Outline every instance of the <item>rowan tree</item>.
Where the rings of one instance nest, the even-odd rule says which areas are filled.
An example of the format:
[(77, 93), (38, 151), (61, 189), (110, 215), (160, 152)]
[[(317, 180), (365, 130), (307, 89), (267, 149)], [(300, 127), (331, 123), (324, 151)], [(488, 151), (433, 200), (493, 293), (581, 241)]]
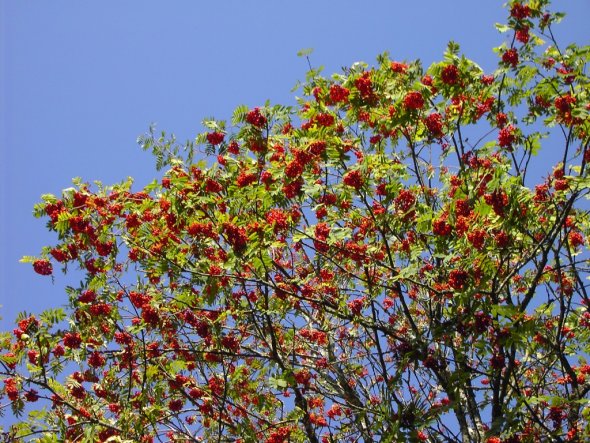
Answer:
[[(560, 46), (551, 31), (562, 15), (550, 11), (548, 0), (509, 1), (507, 23), (498, 27), (508, 38), (497, 50), (498, 69), (486, 73), (451, 42), (442, 60), (424, 69), (419, 61), (393, 61), (384, 53), (373, 68), (360, 63), (328, 78), (311, 69), (296, 106), (237, 107), (230, 122), (205, 120), (205, 131), (184, 147), (153, 131), (140, 138), (142, 148), (153, 153), (164, 177), (135, 192), (130, 181), (108, 186), (77, 182), (60, 196), (44, 195), (34, 211), (57, 236), (57, 243), (26, 259), (41, 276), (79, 268), (85, 279), (67, 290), (68, 306), (20, 316), (15, 330), (0, 335), (0, 410), (16, 416), (17, 423), (3, 428), (4, 441), (73, 442), (159, 441), (278, 442), (500, 442), (579, 441), (590, 439), (590, 302), (587, 291), (588, 272), (590, 124), (588, 47)], [(547, 151), (560, 160), (547, 170)], [(200, 146), (212, 157), (194, 159)]]

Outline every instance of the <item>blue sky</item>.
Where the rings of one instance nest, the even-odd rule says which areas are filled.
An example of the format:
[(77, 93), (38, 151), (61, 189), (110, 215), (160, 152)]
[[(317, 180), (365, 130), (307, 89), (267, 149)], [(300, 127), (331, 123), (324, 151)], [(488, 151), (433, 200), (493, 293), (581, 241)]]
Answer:
[[(57, 272), (55, 281), (34, 274), (30, 266), (17, 262), (24, 255), (36, 255), (43, 245), (56, 243), (53, 234), (47, 232), (43, 221), (32, 218), (32, 208), (44, 192), (57, 194), (71, 184), (71, 178), (79, 176), (88, 181), (99, 180), (109, 184), (134, 176), (137, 189), (157, 176), (151, 156), (138, 148), (135, 140), (153, 121), (159, 128), (177, 134), (179, 140), (191, 139), (201, 130), (200, 121), (207, 116), (228, 117), (236, 105), (256, 106), (268, 99), (273, 103), (294, 104), (293, 86), (305, 77), (307, 62), (295, 55), (301, 48), (315, 48), (310, 60), (314, 66), (324, 65), (326, 75), (360, 60), (373, 63), (377, 54), (387, 50), (397, 60), (421, 58), (425, 66), (441, 58), (448, 39), (460, 42), (463, 52), (491, 72), (497, 62), (491, 48), (502, 43), (502, 36), (494, 29), (494, 23), (506, 19), (501, 1), (441, 0), (405, 1), (300, 1), (296, 2), (223, 0), (213, 2), (133, 0), (96, 2), (0, 0), (0, 305), (0, 330), (12, 329), (13, 319), (20, 310), (35, 311), (65, 303), (64, 285), (77, 283)], [(569, 13), (557, 33), (561, 41), (590, 44), (587, 26), (590, 10), (589, 0), (554, 1), (554, 8)]]

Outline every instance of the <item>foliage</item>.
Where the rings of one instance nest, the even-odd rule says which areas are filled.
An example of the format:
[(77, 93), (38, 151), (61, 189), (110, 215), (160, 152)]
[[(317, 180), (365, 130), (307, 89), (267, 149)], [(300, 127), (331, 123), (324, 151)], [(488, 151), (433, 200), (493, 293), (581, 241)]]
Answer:
[[(374, 68), (360, 63), (328, 79), (311, 69), (298, 106), (237, 107), (230, 125), (212, 119), (205, 122), (206, 131), (182, 149), (171, 139), (150, 132), (139, 141), (166, 170), (163, 179), (133, 193), (130, 181), (94, 189), (79, 180), (60, 197), (45, 195), (34, 214), (49, 217), (48, 228), (57, 234), (58, 243), (27, 259), (38, 274), (49, 275), (59, 266), (67, 273), (78, 265), (85, 278), (78, 287), (68, 288), (69, 305), (37, 315), (22, 314), (14, 331), (0, 336), (0, 386), (4, 412), (11, 408), (19, 423), (3, 428), (5, 441), (135, 441), (303, 442), (378, 441), (482, 442), (579, 441), (590, 439), (590, 363), (590, 316), (587, 289), (589, 118), (588, 47), (558, 47), (551, 28), (562, 16), (548, 12), (548, 1), (532, 0), (527, 4), (510, 2), (508, 24), (497, 26), (510, 40), (498, 48), (499, 69), (487, 74), (450, 42), (443, 60), (424, 70), (419, 62), (396, 62), (383, 53)], [(193, 164), (194, 146), (204, 146), (217, 162)], [(550, 171), (539, 171), (542, 155), (560, 159)]]

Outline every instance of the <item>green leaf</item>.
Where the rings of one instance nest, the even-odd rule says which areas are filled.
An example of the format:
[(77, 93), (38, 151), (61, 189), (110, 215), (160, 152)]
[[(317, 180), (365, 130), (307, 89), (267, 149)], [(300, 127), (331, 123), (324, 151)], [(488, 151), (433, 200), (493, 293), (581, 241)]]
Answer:
[(239, 105), (239, 106), (235, 108), (234, 112), (233, 112), (231, 121), (233, 125), (237, 125), (244, 122), (249, 111), (249, 110), (248, 106), (244, 105)]
[(496, 315), (501, 317), (510, 318), (519, 312), (518, 306), (514, 305), (494, 305), (492, 306), (491, 307), (491, 311), (492, 315), (496, 316)]
[(31, 263), (35, 262), (38, 258), (33, 256), (24, 256), (18, 261), (21, 263)]
[(279, 388), (283, 389), (287, 387), (288, 385), (287, 381), (283, 378), (269, 377), (269, 386), (274, 389), (279, 389)]
[(58, 323), (64, 320), (67, 316), (66, 312), (60, 308), (53, 309), (48, 309), (43, 312), (40, 316), (41, 320), (42, 320), (50, 326)]
[(302, 57), (307, 57), (313, 53), (313, 48), (304, 48), (306, 49), (302, 49), (297, 52), (297, 56)]
[(508, 25), (499, 23), (496, 23), (495, 26), (498, 31), (502, 33), (508, 32), (510, 28)]

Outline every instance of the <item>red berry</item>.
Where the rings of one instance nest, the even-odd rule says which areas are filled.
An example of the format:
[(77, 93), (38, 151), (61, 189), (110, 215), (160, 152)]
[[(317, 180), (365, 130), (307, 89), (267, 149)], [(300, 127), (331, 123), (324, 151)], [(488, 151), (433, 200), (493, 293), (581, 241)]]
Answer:
[(42, 260), (38, 260), (34, 261), (33, 266), (35, 272), (41, 275), (51, 275), (53, 270), (52, 265), (48, 260), (40, 259)]

